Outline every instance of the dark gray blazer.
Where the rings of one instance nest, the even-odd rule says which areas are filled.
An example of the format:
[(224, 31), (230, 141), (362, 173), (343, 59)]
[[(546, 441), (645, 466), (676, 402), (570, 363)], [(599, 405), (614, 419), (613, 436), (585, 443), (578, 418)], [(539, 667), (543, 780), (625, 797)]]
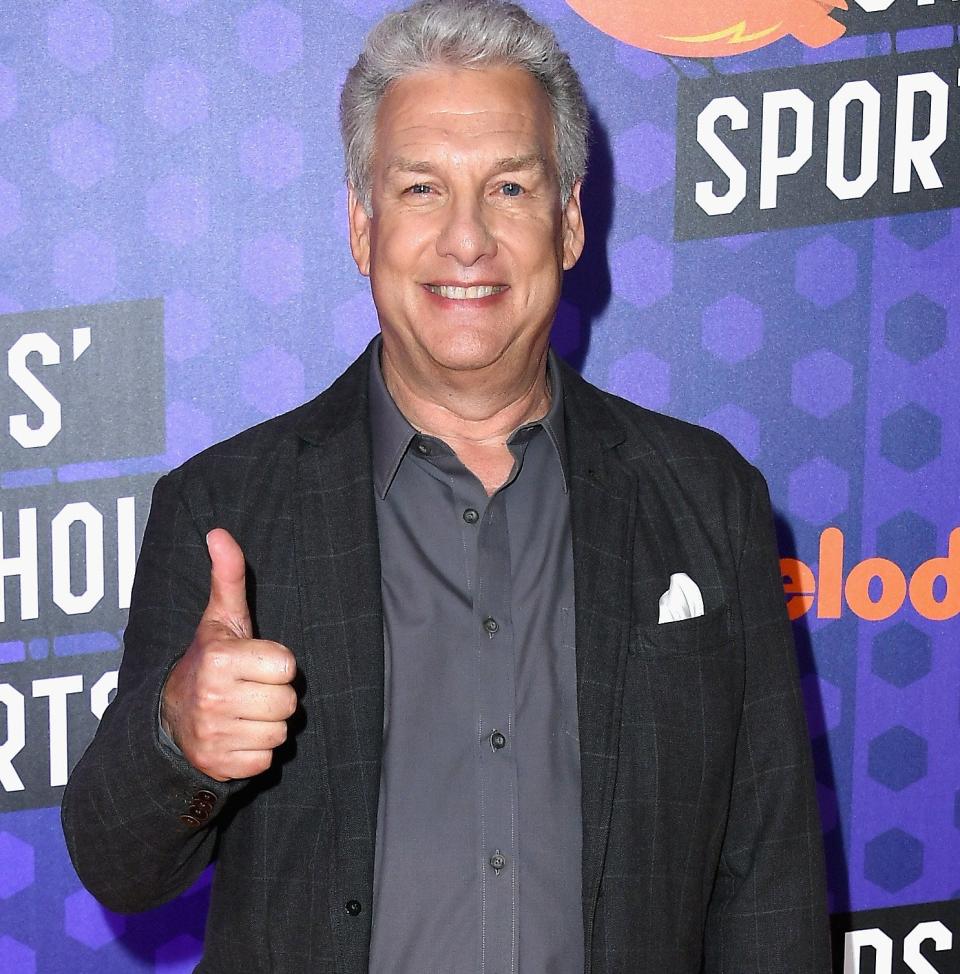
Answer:
[[(203, 452), (158, 482), (138, 564), (117, 696), (66, 787), (63, 828), (77, 872), (96, 897), (117, 912), (149, 909), (186, 890), (212, 858), (217, 860), (201, 973), (367, 972), (382, 728), (383, 670), (380, 565), (372, 484), (367, 399), (368, 351), (318, 399)], [(829, 963), (821, 841), (793, 647), (779, 575), (767, 491), (761, 476), (718, 435), (648, 411), (601, 391), (564, 367), (575, 573), (577, 683), (582, 769), (583, 856), (582, 880), (587, 970), (599, 974), (827, 974)], [(249, 561), (250, 601), (258, 635), (285, 643), (297, 656), (302, 706), (270, 771), (247, 782), (215, 783), (162, 749), (157, 738), (158, 702), (165, 676), (190, 640), (209, 595), (209, 567), (204, 534), (217, 525), (234, 533)], [(658, 626), (658, 601), (672, 573), (684, 571), (700, 586), (706, 609), (701, 617)]]

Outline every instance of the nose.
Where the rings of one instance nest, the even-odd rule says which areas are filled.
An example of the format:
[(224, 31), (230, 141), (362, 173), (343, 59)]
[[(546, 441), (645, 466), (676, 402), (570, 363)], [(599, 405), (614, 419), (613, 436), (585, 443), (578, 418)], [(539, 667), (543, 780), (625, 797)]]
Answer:
[(488, 215), (483, 212), (483, 203), (475, 198), (455, 198), (451, 196), (443, 211), (442, 222), (437, 240), (438, 255), (453, 257), (461, 266), (472, 266), (484, 257), (493, 256), (497, 251), (497, 241), (488, 221)]

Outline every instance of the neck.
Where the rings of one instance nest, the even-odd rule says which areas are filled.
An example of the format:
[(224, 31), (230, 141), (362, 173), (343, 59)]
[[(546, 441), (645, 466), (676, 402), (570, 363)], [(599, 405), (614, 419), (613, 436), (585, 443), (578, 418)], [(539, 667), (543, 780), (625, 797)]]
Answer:
[(519, 425), (544, 417), (549, 410), (551, 400), (547, 376), (547, 348), (524, 369), (510, 375), (483, 374), (491, 370), (422, 377), (414, 371), (398, 368), (385, 342), (382, 347), (381, 368), (386, 386), (399, 409), (415, 429), (444, 440), (458, 455), (479, 450), (507, 451), (506, 439)]

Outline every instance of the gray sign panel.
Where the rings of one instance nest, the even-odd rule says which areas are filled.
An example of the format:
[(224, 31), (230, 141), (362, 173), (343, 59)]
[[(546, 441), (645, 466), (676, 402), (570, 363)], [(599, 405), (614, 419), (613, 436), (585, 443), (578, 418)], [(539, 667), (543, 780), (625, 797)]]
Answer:
[(153, 455), (165, 452), (165, 388), (162, 299), (136, 301), (0, 315), (0, 346), (5, 357), (0, 372), (0, 455), (4, 471), (56, 467), (66, 464)]
[(676, 240), (704, 238), (956, 207), (960, 204), (960, 53), (956, 48), (702, 79), (681, 79), (678, 92), (675, 221)]
[(29, 643), (34, 640), (67, 639), (92, 631), (115, 631), (125, 625), (134, 567), (150, 504), (155, 476), (132, 476), (109, 479), (0, 490), (0, 661), (30, 657)]
[(956, 0), (848, 0), (848, 10), (833, 10), (832, 17), (845, 25), (847, 35), (889, 32), (946, 24), (960, 23), (960, 2)]
[(114, 687), (134, 567), (147, 516), (154, 477), (145, 476), (0, 490), (0, 790), (0, 811), (57, 805), (67, 773), (90, 740)]

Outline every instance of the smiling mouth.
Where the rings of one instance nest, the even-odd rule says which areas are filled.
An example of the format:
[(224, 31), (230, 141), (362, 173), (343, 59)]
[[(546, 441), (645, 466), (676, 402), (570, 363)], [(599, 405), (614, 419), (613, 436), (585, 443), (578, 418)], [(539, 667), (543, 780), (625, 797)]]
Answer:
[(427, 289), (432, 293), (444, 298), (458, 300), (475, 300), (488, 297), (500, 293), (507, 288), (503, 285), (488, 285), (465, 287), (446, 285), (437, 285), (427, 284)]

